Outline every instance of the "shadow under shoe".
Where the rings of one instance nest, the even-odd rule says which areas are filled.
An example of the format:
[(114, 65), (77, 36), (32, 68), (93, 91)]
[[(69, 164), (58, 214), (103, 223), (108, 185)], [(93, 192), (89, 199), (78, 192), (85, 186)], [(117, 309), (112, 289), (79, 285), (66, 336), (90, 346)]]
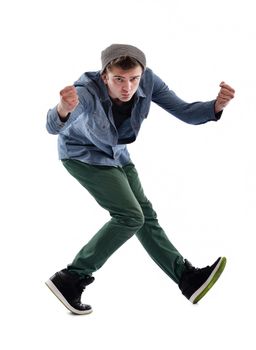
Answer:
[(182, 294), (194, 304), (196, 304), (199, 300), (203, 298), (207, 292), (211, 289), (222, 273), (225, 267), (226, 263), (226, 257), (219, 257), (214, 263), (213, 265), (202, 268), (197, 268), (193, 267), (189, 261), (185, 259), (185, 264), (186, 268), (182, 275), (181, 280), (179, 284), (179, 287), (182, 292)]
[(92, 307), (89, 305), (81, 303), (81, 296), (86, 286), (90, 284), (94, 281), (94, 277), (88, 275), (84, 277), (80, 277), (78, 274), (71, 272), (66, 269), (60, 271), (55, 273), (46, 283), (46, 284), (53, 293), (66, 307), (70, 311), (75, 314), (81, 315), (88, 314), (92, 312)]

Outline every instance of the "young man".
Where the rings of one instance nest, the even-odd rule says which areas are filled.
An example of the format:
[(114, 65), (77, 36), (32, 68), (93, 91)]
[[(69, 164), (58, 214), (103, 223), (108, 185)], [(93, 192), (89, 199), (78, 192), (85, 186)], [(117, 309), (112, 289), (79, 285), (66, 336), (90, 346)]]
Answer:
[(60, 100), (57, 106), (49, 111), (47, 117), (47, 131), (52, 134), (59, 134), (59, 156), (68, 172), (80, 182), (103, 208), (109, 211), (111, 218), (78, 253), (71, 264), (64, 269), (54, 274), (46, 283), (51, 290), (70, 311), (76, 314), (87, 314), (93, 311), (91, 306), (81, 303), (81, 295), (85, 287), (94, 281), (92, 274), (101, 267), (118, 248), (135, 234), (150, 256), (159, 266), (179, 287), (182, 293), (193, 303), (197, 303), (208, 291), (221, 275), (226, 263), (226, 258), (220, 257), (210, 266), (200, 269), (193, 267), (172, 244), (159, 224), (156, 213), (144, 193), (135, 167), (130, 158), (126, 145), (135, 141), (143, 121), (148, 116), (151, 100), (176, 117), (189, 124), (200, 124), (210, 121), (216, 121), (220, 118), (223, 109), (234, 96), (234, 90), (222, 81), (220, 91), (216, 100), (205, 102), (186, 103), (174, 94), (159, 77), (146, 67), (146, 59), (142, 50), (130, 45), (114, 44), (102, 51), (102, 71), (84, 73), (74, 85), (65, 87), (60, 93)]

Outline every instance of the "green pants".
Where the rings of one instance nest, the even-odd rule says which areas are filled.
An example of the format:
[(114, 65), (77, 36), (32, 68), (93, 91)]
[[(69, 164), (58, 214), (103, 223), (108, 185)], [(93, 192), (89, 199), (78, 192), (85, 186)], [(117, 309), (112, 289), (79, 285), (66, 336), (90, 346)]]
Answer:
[(109, 211), (111, 218), (91, 239), (80, 251), (68, 268), (72, 271), (76, 272), (81, 275), (86, 275), (91, 274), (100, 268), (115, 251), (124, 243), (135, 234), (152, 259), (158, 264), (163, 271), (178, 284), (184, 268), (183, 257), (172, 244), (161, 227), (158, 222), (156, 213), (153, 209), (150, 201), (146, 198), (135, 167), (132, 163), (122, 167), (114, 167), (89, 165), (79, 161), (67, 159), (62, 161), (65, 167), (71, 175), (75, 177), (89, 192), (93, 196), (100, 206)]

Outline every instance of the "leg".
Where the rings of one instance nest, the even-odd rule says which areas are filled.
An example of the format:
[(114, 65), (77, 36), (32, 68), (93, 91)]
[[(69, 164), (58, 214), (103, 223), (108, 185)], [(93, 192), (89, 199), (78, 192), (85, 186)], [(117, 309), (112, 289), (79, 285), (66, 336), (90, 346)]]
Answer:
[(74, 160), (66, 160), (62, 162), (66, 168), (90, 193), (103, 208), (109, 211), (111, 218), (79, 252), (70, 266), (68, 270), (84, 275), (89, 275), (101, 267), (111, 255), (116, 250), (127, 240), (133, 236), (143, 225), (144, 221), (144, 217), (140, 206), (131, 189), (125, 173), (122, 168), (109, 167), (105, 166), (93, 166)]
[(219, 278), (225, 267), (227, 258), (223, 257), (218, 258), (212, 265), (204, 268), (195, 268), (186, 260), (184, 261), (182, 257), (175, 247), (171, 244), (163, 230), (158, 223), (156, 214), (152, 207), (151, 203), (147, 199), (144, 194), (137, 172), (133, 164), (124, 167), (124, 168), (131, 187), (143, 211), (145, 221), (144, 224), (136, 234), (136, 235), (153, 260), (178, 284), (181, 291), (193, 304), (197, 303), (209, 291)]
[(151, 257), (160, 267), (163, 271), (177, 283), (179, 283), (182, 274), (185, 268), (183, 257), (172, 244), (161, 227), (158, 222), (156, 213), (153, 209), (150, 201), (146, 198), (135, 167), (132, 163), (123, 168), (127, 176), (131, 188), (142, 209), (144, 216), (145, 223), (136, 234), (141, 243)]
[(95, 279), (89, 275), (100, 268), (111, 255), (116, 250), (128, 239), (135, 234), (154, 261), (178, 284), (182, 292), (191, 302), (196, 303), (206, 294), (215, 283), (225, 268), (226, 258), (220, 258), (211, 266), (200, 269), (194, 268), (188, 261), (184, 261), (181, 255), (169, 240), (157, 221), (157, 216), (150, 203), (145, 196), (136, 170), (132, 163), (122, 168), (99, 166), (92, 166), (73, 160), (67, 160), (63, 162), (68, 171), (90, 192), (101, 206), (109, 211), (112, 218), (89, 242), (78, 254), (69, 268), (58, 272), (47, 281), (47, 285), (69, 310), (77, 314), (86, 314), (92, 312), (91, 305), (81, 304), (81, 294), (86, 285), (90, 284)]

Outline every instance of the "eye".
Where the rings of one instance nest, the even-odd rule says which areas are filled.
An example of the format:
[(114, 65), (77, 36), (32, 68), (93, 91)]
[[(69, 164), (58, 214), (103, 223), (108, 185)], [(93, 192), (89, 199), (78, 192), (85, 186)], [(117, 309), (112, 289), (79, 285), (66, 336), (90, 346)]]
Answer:
[(115, 81), (120, 82), (124, 81), (123, 80), (121, 77), (117, 77), (116, 76)]

